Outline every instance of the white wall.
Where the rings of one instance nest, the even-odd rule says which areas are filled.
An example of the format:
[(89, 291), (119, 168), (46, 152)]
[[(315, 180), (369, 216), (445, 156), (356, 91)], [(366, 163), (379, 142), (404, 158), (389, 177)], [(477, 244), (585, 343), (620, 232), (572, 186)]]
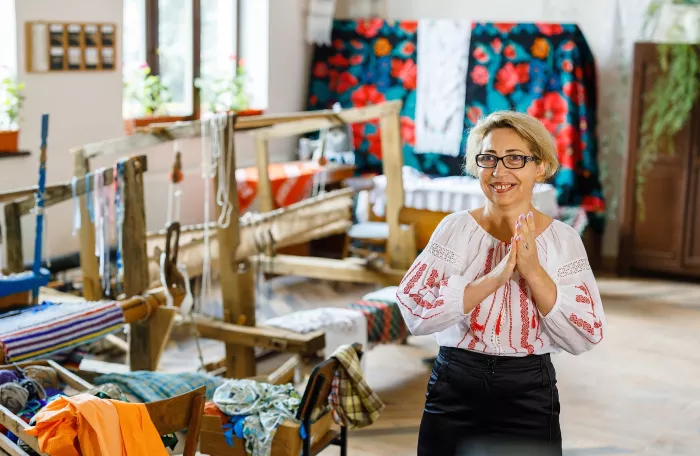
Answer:
[[(18, 0), (16, 9), (19, 65), (18, 77), (27, 83), (25, 94), (27, 98), (22, 114), (21, 148), (38, 152), (41, 113), (50, 113), (48, 183), (71, 179), (73, 166), (70, 148), (123, 135), (121, 71), (84, 74), (26, 74), (25, 69), (24, 22), (31, 20), (79, 21), (104, 21), (117, 23), (119, 42), (123, 19), (123, 4), (121, 0)], [(240, 0), (242, 9), (241, 21), (244, 25), (241, 56), (247, 60), (254, 80), (254, 108), (262, 107), (271, 113), (300, 111), (304, 108), (304, 99), (309, 50), (303, 39), (304, 21), (303, 10), (304, 0)], [(133, 152), (149, 156), (149, 171), (145, 174), (148, 229), (162, 227), (166, 218), (168, 179), (171, 164), (173, 145), (169, 145)], [(201, 149), (199, 140), (182, 142), (185, 172), (182, 201), (182, 223), (194, 223), (203, 221), (204, 183), (200, 174)], [(58, 255), (78, 250), (78, 239), (72, 237), (72, 204), (67, 202), (47, 210), (49, 229), (48, 247), (50, 255)], [(38, 157), (36, 153), (31, 156), (0, 161), (0, 190), (35, 185), (37, 179)], [(252, 166), (255, 162), (251, 138), (245, 134), (236, 134), (237, 167)], [(296, 150), (294, 141), (277, 140), (271, 144), (271, 158), (273, 162), (293, 159)], [(31, 217), (24, 217), (23, 224), (25, 260), (32, 258), (34, 224)], [(112, 166), (118, 157), (110, 156), (91, 161), (92, 168)]]
[[(122, 0), (62, 0), (58, 2), (47, 0), (18, 0), (15, 5), (17, 25), (18, 63), (18, 78), (26, 83), (24, 108), (21, 114), (20, 148), (34, 152), (31, 156), (4, 160), (0, 162), (0, 190), (33, 185), (37, 183), (38, 155), (41, 117), (43, 113), (49, 113), (48, 161), (47, 182), (69, 180), (72, 175), (72, 159), (68, 149), (79, 145), (119, 135), (122, 131), (121, 104), (121, 72), (69, 73), (39, 74), (26, 72), (24, 26), (26, 21), (36, 20), (90, 22), (112, 22), (117, 24), (117, 30), (121, 32), (122, 16)], [(77, 241), (71, 237), (71, 208), (64, 204), (48, 210), (49, 236), (48, 243), (54, 253), (62, 253), (77, 249)], [(25, 259), (31, 258), (34, 224), (30, 216), (23, 219), (25, 253)]]
[[(476, 21), (521, 22), (549, 22), (574, 23), (579, 25), (596, 59), (599, 86), (599, 111), (602, 117), (598, 125), (601, 138), (600, 162), (607, 164), (610, 174), (605, 176), (607, 193), (611, 202), (603, 248), (605, 255), (615, 256), (618, 249), (618, 222), (616, 218), (620, 208), (614, 204), (620, 191), (625, 149), (626, 121), (629, 102), (627, 93), (628, 87), (621, 83), (621, 74), (629, 69), (633, 44), (643, 24), (643, 15), (650, 0), (491, 0), (487, 1), (471, 0), (386, 0), (387, 19), (458, 18)], [(337, 0), (336, 17), (347, 18), (351, 15), (353, 2), (362, 0)], [(620, 9), (619, 16), (616, 10), (618, 2)]]

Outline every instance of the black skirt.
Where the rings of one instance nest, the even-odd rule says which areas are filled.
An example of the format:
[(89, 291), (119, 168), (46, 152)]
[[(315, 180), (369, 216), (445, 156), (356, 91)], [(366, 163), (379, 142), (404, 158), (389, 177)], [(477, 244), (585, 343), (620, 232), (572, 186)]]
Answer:
[(523, 357), (493, 356), (455, 348), (441, 347), (428, 384), (425, 407), (420, 427), (418, 447), (418, 456), (535, 455), (562, 455), (561, 434), (559, 419), (560, 408), (555, 371), (549, 355), (531, 355)]

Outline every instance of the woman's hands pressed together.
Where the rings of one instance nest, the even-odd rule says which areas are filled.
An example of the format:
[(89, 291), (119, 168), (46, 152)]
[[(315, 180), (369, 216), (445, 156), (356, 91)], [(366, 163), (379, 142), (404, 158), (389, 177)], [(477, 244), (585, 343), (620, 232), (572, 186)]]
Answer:
[(536, 228), (534, 220), (534, 215), (532, 211), (527, 214), (520, 214), (515, 225), (515, 240), (517, 247), (517, 269), (521, 277), (525, 278), (526, 280), (538, 274), (542, 268), (539, 261), (536, 239)]

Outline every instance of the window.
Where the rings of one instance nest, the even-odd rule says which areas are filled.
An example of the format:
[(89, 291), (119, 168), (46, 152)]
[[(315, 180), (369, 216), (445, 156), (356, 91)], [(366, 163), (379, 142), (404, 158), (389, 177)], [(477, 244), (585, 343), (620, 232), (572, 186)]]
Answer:
[[(163, 86), (167, 88), (170, 97), (163, 107), (162, 114), (172, 116), (197, 117), (201, 109), (206, 110), (207, 105), (201, 101), (194, 82), (199, 78), (212, 78), (233, 75), (236, 70), (238, 0), (124, 0), (124, 33), (123, 55), (125, 80), (130, 80), (147, 65), (152, 75), (158, 75)], [(136, 117), (144, 115), (142, 105), (125, 91), (124, 106), (124, 117)]]

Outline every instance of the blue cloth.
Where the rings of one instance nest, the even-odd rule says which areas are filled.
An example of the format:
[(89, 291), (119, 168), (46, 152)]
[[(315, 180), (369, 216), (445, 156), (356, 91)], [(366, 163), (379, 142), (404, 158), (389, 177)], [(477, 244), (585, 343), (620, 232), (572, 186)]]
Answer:
[(196, 373), (170, 373), (143, 371), (138, 371), (121, 374), (106, 374), (95, 378), (95, 385), (110, 383), (116, 384), (123, 392), (134, 396), (142, 402), (151, 402), (165, 399), (186, 393), (195, 389), (205, 386), (207, 399), (211, 400), (217, 388), (226, 381), (222, 378)]

